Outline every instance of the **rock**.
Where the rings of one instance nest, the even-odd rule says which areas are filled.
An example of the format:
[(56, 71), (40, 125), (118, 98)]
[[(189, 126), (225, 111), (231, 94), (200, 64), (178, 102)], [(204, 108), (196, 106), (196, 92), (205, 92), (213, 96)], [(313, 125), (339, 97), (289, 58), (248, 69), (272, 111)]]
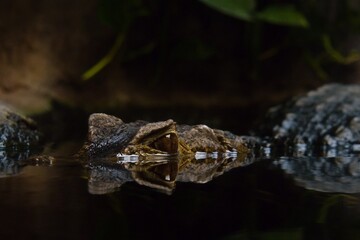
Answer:
[(36, 129), (36, 125), (34, 121), (19, 114), (7, 107), (0, 105), (0, 177), (4, 177), (16, 175), (18, 174), (20, 170), (25, 164), (24, 160), (28, 159), (31, 153), (32, 148), (31, 150), (30, 146), (34, 146), (38, 143), (39, 139), (39, 133)]
[(0, 148), (4, 149), (9, 148), (16, 149), (27, 148), (34, 145), (38, 144), (40, 136), (38, 131), (37, 131), (35, 122), (32, 119), (22, 116), (9, 108), (2, 105), (0, 105)]

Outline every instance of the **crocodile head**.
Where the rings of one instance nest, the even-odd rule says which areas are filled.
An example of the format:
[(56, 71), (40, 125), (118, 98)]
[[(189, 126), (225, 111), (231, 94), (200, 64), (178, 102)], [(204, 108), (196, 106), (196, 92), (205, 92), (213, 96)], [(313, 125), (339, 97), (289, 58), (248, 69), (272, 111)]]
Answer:
[(113, 157), (118, 153), (144, 155), (161, 153), (164, 154), (173, 154), (178, 152), (178, 139), (176, 131), (176, 123), (170, 119), (165, 121), (149, 123), (144, 121), (138, 121), (130, 123), (125, 123), (120, 119), (111, 115), (100, 113), (94, 113), (89, 118), (89, 123), (88, 140), (85, 144), (80, 153), (86, 153), (90, 158), (103, 157)]

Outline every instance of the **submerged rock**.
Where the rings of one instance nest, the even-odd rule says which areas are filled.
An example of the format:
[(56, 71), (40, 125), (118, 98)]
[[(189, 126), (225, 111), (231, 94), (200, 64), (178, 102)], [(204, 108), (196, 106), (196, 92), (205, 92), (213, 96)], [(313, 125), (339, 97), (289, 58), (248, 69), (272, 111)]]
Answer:
[(36, 129), (36, 125), (34, 121), (19, 114), (12, 110), (7, 107), (0, 105), (0, 177), (4, 177), (11, 176), (18, 174), (20, 170), (25, 164), (24, 160), (28, 159), (31, 153), (31, 148), (29, 147), (37, 144), (39, 140), (39, 133)]
[(34, 121), (29, 118), (22, 116), (9, 108), (2, 105), (0, 105), (0, 148), (26, 148), (32, 145), (36, 145), (39, 141), (39, 133), (36, 129), (36, 125)]

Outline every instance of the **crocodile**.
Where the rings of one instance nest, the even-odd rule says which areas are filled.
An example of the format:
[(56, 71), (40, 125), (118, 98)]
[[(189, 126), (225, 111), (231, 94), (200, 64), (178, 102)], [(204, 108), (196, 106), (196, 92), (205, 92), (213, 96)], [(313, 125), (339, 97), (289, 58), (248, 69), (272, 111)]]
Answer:
[(284, 103), (270, 109), (258, 130), (257, 134), (262, 137), (268, 137), (279, 146), (289, 149), (290, 148), (308, 155), (329, 153), (333, 155), (343, 155), (360, 150), (360, 85), (327, 84), (302, 96), (296, 97)]
[(225, 154), (233, 151), (239, 154), (247, 154), (250, 149), (249, 144), (253, 143), (245, 137), (235, 135), (229, 132), (211, 128), (205, 125), (197, 125), (193, 126), (185, 125), (178, 125), (171, 119), (164, 121), (155, 122), (137, 121), (129, 123), (124, 123), (121, 119), (114, 116), (103, 113), (95, 113), (90, 115), (89, 122), (88, 140), (80, 151), (80, 156), (86, 156), (90, 159), (105, 158), (115, 158), (118, 153), (129, 155), (138, 155), (145, 158), (149, 155), (160, 154), (177, 154), (184, 156), (198, 152), (215, 153)]
[(178, 153), (182, 155), (198, 152), (214, 152), (225, 153), (229, 151), (235, 151), (241, 154), (251, 151), (256, 143), (265, 142), (290, 149), (294, 149), (299, 153), (306, 150), (308, 154), (320, 153), (319, 150), (336, 150), (336, 153), (343, 151), (347, 152), (356, 151), (360, 148), (360, 85), (328, 84), (303, 96), (297, 97), (281, 105), (271, 108), (254, 136), (238, 136), (226, 131), (211, 128), (205, 125), (179, 125), (170, 119), (165, 121), (148, 123), (144, 121), (138, 121), (131, 123), (125, 123), (119, 118), (102, 113), (92, 114), (89, 119), (89, 128), (88, 141), (82, 150), (91, 158), (117, 153), (145, 155), (150, 154)]
[[(88, 159), (89, 175), (88, 188), (90, 193), (101, 194), (112, 192), (121, 187), (125, 182), (134, 181), (141, 185), (147, 186), (167, 194), (171, 194), (175, 187), (175, 181), (205, 183), (224, 172), (241, 165), (245, 165), (246, 161), (253, 151), (251, 145), (256, 145), (256, 138), (238, 136), (226, 131), (211, 128), (205, 125), (178, 125), (171, 119), (164, 121), (155, 122), (137, 121), (125, 124), (121, 119), (114, 116), (102, 113), (94, 113), (89, 118), (88, 140), (78, 154), (83, 158)], [(235, 162), (234, 157), (241, 160)]]
[(125, 182), (133, 181), (164, 193), (171, 194), (175, 187), (175, 181), (204, 183), (235, 167), (246, 164), (253, 151), (249, 151), (256, 144), (257, 138), (238, 136), (229, 132), (211, 128), (205, 125), (178, 125), (171, 119), (164, 121), (155, 122), (137, 121), (125, 124), (121, 119), (114, 116), (102, 113), (94, 113), (89, 118), (88, 140), (80, 151), (80, 157), (88, 160), (89, 174), (88, 188), (90, 193), (101, 194), (117, 191)]
[[(171, 120), (150, 123), (143, 121), (124, 123), (120, 118), (102, 113), (92, 114), (89, 119), (89, 127), (88, 140), (80, 151), (80, 156), (86, 156), (90, 163), (89, 189), (96, 193), (112, 191), (127, 181), (135, 181), (141, 184), (151, 186), (161, 191), (170, 192), (174, 189), (174, 181), (205, 183), (226, 171), (239, 166), (244, 166), (257, 160), (254, 151), (260, 149), (263, 157), (270, 157), (273, 151), (283, 158), (274, 162), (288, 174), (292, 174), (298, 170), (301, 179), (304, 167), (310, 165), (302, 159), (311, 159), (313, 166), (335, 166), (321, 173), (338, 183), (343, 177), (348, 176), (354, 180), (358, 174), (349, 174), (349, 166), (339, 174), (335, 176), (332, 171), (340, 172), (333, 163), (346, 162), (343, 157), (356, 155), (360, 148), (360, 85), (328, 84), (306, 94), (292, 99), (283, 104), (271, 108), (260, 126), (253, 136), (238, 136), (230, 132), (211, 128), (205, 125), (180, 125)], [(169, 178), (167, 174), (153, 174), (154, 166), (169, 164), (165, 162), (151, 160), (151, 156), (172, 156), (178, 154), (176, 176)], [(111, 159), (122, 166), (102, 164), (98, 159)], [(317, 190), (330, 191), (329, 187), (317, 183)], [(333, 191), (341, 190), (341, 184), (333, 184)], [(352, 160), (352, 169), (359, 165), (356, 160)], [(305, 181), (309, 187), (315, 183), (310, 180)], [(127, 162), (135, 155), (135, 163)], [(316, 167), (309, 167), (309, 171), (316, 171)], [(337, 156), (337, 161), (333, 161), (333, 156)], [(354, 191), (355, 187), (344, 191)], [(120, 179), (120, 181), (111, 181), (110, 179)], [(204, 161), (196, 161), (202, 157)], [(127, 171), (128, 175), (120, 172)], [(308, 158), (304, 156), (314, 156)]]

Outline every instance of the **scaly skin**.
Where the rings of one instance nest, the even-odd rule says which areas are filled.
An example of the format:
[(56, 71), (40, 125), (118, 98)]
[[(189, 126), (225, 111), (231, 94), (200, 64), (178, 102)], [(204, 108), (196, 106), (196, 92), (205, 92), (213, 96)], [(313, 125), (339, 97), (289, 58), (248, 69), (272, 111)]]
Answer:
[(323, 86), (304, 95), (295, 98), (269, 110), (267, 116), (264, 120), (262, 125), (256, 133), (260, 136), (268, 136), (278, 144), (288, 147), (297, 146), (301, 145), (306, 147), (307, 153), (311, 155), (320, 151), (325, 148), (334, 150), (341, 155), (345, 152), (350, 151), (360, 143), (360, 85), (354, 85), (329, 84)]
[(241, 153), (246, 153), (250, 151), (249, 147), (247, 146), (248, 142), (246, 138), (237, 136), (229, 132), (210, 128), (205, 125), (187, 126), (189, 125), (178, 125), (171, 119), (165, 121), (150, 123), (142, 121), (138, 121), (131, 123), (125, 123), (120, 119), (113, 116), (101, 113), (91, 114), (89, 121), (89, 128), (88, 139), (81, 151), (82, 154), (86, 154), (91, 159), (102, 157), (113, 157), (118, 153), (129, 154), (136, 154), (142, 156), (159, 153), (164, 154), (194, 155), (197, 151), (210, 153), (214, 152), (225, 153), (228, 151), (235, 151)]

